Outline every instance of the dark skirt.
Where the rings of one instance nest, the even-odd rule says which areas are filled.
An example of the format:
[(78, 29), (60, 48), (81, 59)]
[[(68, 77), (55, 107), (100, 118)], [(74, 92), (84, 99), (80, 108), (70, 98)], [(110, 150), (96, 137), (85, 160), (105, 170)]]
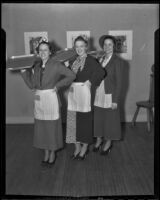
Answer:
[(57, 119), (59, 120), (39, 120), (35, 119), (34, 131), (34, 135), (33, 146), (37, 148), (49, 150), (54, 150), (54, 151), (59, 149), (63, 147), (63, 143), (62, 130), (61, 118)]
[(105, 109), (107, 108), (102, 108), (95, 106), (94, 109), (94, 137), (103, 137), (107, 140), (120, 140), (121, 138), (121, 127), (120, 116), (119, 109), (112, 110), (111, 108)]
[(85, 143), (89, 144), (93, 142), (93, 113), (92, 111), (90, 112), (85, 113), (80, 112), (76, 112), (76, 138), (77, 142)]

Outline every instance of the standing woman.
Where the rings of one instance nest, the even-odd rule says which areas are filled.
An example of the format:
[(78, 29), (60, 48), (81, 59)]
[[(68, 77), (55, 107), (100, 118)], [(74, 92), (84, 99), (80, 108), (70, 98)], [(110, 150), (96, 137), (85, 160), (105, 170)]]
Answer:
[[(57, 61), (54, 61), (51, 57), (51, 48), (49, 42), (42, 41), (38, 47), (38, 51), (40, 58), (41, 58), (39, 62), (35, 62), (32, 69), (21, 70), (21, 74), (24, 80), (30, 89), (32, 89), (35, 91), (34, 100), (34, 116), (35, 120), (34, 133), (34, 147), (39, 148), (44, 150), (44, 159), (41, 163), (48, 163), (50, 167), (55, 161), (56, 158), (55, 151), (63, 147), (62, 128), (60, 112), (60, 105), (59, 98), (57, 93), (59, 89), (63, 86), (68, 85), (76, 78), (73, 72), (65, 67), (64, 65)], [(66, 76), (62, 79), (60, 79), (61, 75)]]
[[(100, 85), (100, 83), (105, 75), (105, 71), (103, 70), (101, 66), (96, 59), (89, 55), (87, 55), (87, 51), (88, 43), (82, 36), (78, 36), (75, 40), (74, 43), (74, 47), (78, 56), (77, 57), (75, 61), (70, 66), (71, 70), (76, 74), (76, 78), (73, 84), (74, 85), (75, 83), (75, 87), (70, 86), (70, 91), (68, 97), (73, 91), (73, 96), (78, 96), (77, 101), (83, 102), (83, 100), (89, 98), (90, 110), (88, 109), (87, 105), (81, 104), (82, 108), (82, 110), (86, 110), (84, 112), (82, 111), (77, 111), (76, 109), (76, 112), (72, 114), (75, 118), (74, 123), (75, 121), (75, 128), (71, 130), (72, 129), (68, 129), (70, 125), (70, 123), (73, 123), (73, 119), (67, 120), (67, 127), (67, 131), (66, 138), (70, 136), (73, 134), (69, 131), (75, 131), (75, 137), (76, 141), (74, 142), (75, 146), (75, 149), (73, 154), (72, 157), (74, 159), (78, 158), (79, 160), (83, 160), (85, 157), (88, 151), (88, 146), (91, 142), (92, 144), (93, 134), (93, 107), (95, 91), (95, 88)], [(79, 87), (82, 93), (80, 94), (79, 95), (78, 87)], [(87, 93), (87, 88), (89, 89), (89, 93)], [(68, 112), (69, 115), (72, 113)], [(69, 116), (68, 117), (67, 115), (67, 119), (69, 119)], [(84, 93), (82, 92), (86, 92), (86, 94)], [(80, 95), (83, 94), (85, 95)]]
[(123, 61), (114, 53), (115, 39), (113, 36), (109, 35), (104, 35), (99, 39), (99, 43), (101, 47), (104, 51), (105, 55), (101, 57), (99, 61), (104, 69), (106, 70), (107, 74), (107, 75), (101, 83), (97, 90), (96, 91), (96, 95), (94, 105), (95, 106), (94, 113), (94, 137), (96, 137), (96, 143), (94, 146), (93, 151), (96, 152), (100, 150), (103, 143), (103, 147), (101, 151), (101, 155), (106, 155), (110, 152), (112, 145), (112, 141), (115, 140), (120, 140), (121, 138), (121, 128), (120, 121), (119, 104), (121, 89), (122, 77), (122, 73)]

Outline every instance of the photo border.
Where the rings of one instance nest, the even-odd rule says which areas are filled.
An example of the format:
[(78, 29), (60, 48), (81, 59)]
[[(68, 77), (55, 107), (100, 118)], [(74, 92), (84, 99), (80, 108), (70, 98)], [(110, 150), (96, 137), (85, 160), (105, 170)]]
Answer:
[(119, 55), (123, 58), (127, 60), (132, 60), (132, 52), (133, 36), (133, 31), (131, 30), (111, 30), (107, 32), (109, 33), (108, 34), (116, 37), (117, 36), (122, 36), (122, 35), (126, 36), (127, 48), (127, 53), (119, 53)]
[(30, 54), (30, 46), (29, 42), (31, 37), (36, 37), (34, 38), (38, 37), (42, 37), (46, 39), (47, 39), (48, 42), (48, 32), (24, 32), (24, 40), (25, 50), (25, 54), (28, 54), (26, 55)]

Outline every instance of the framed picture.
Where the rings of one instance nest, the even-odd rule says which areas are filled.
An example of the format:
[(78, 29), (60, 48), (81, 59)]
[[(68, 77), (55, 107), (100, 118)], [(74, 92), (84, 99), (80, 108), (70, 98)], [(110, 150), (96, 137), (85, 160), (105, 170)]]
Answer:
[(38, 44), (43, 40), (46, 41), (48, 41), (48, 33), (46, 32), (25, 32), (24, 35), (25, 50), (25, 54), (36, 54), (36, 55), (38, 54), (37, 51)]
[(119, 54), (122, 58), (129, 60), (132, 60), (132, 46), (133, 40), (132, 42), (133, 38), (133, 31), (131, 30), (112, 30), (108, 32), (110, 34), (108, 35), (113, 35), (116, 39), (116, 43), (115, 52)]
[(90, 37), (90, 31), (67, 31), (67, 48), (72, 48), (74, 44), (74, 41), (76, 37), (81, 36), (88, 40)]

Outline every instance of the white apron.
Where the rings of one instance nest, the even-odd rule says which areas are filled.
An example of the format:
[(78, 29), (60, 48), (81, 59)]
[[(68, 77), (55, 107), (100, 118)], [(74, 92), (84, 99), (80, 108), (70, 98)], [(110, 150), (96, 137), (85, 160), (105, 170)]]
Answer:
[(35, 94), (34, 109), (34, 115), (35, 119), (44, 120), (55, 120), (59, 119), (59, 106), (57, 94), (53, 89), (49, 89), (45, 90), (35, 90)]
[(69, 91), (68, 96), (68, 110), (72, 111), (85, 112), (90, 112), (91, 110), (91, 96), (90, 89), (83, 83), (77, 82), (79, 83), (72, 83), (72, 84)]
[(104, 80), (103, 80), (98, 88), (97, 88), (95, 97), (94, 106), (100, 107), (103, 108), (111, 108), (112, 104), (112, 94), (105, 94), (104, 84)]

